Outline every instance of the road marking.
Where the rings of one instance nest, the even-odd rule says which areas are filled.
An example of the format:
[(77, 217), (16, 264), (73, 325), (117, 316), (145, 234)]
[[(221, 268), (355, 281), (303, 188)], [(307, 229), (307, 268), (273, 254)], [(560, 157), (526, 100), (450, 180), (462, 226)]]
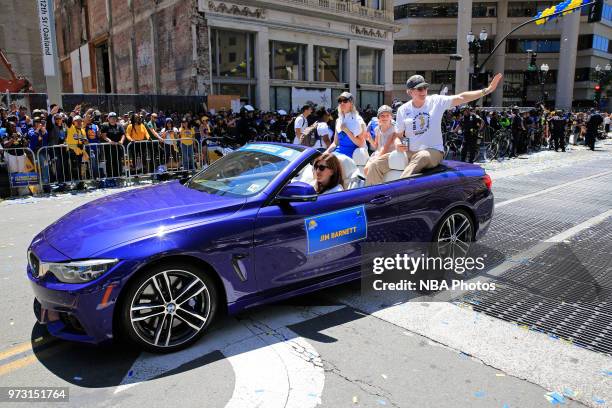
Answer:
[(32, 349), (32, 345), (30, 341), (29, 341), (14, 346), (4, 351), (0, 352), (0, 360), (3, 360), (18, 354), (28, 351)]
[[(68, 347), (69, 343), (58, 343), (53, 345), (38, 353), (33, 353), (7, 363), (0, 365), (0, 376), (5, 375), (17, 370), (28, 366), (38, 361), (39, 358), (44, 358), (52, 355)], [(20, 352), (26, 352), (28, 349), (23, 344), (16, 347), (12, 355), (20, 354), (16, 350), (23, 350)], [(45, 339), (41, 344), (49, 343), (55, 339), (49, 338), (51, 339)], [(8, 358), (9, 351), (13, 351), (12, 349), (6, 351), (6, 355), (5, 358)], [(29, 350), (35, 351), (30, 346)]]
[(495, 204), (495, 208), (499, 208), (510, 204), (519, 201), (534, 197), (554, 191), (564, 188), (568, 186), (588, 180), (599, 177), (607, 175), (612, 174), (612, 170), (607, 171), (590, 176), (574, 180), (570, 182), (565, 183), (542, 190), (529, 194), (517, 197)]
[[(314, 407), (320, 404), (325, 379), (323, 366), (320, 356), (311, 344), (285, 327), (274, 330), (274, 335), (262, 334), (252, 337), (223, 350), (233, 368), (235, 376), (235, 383), (233, 395), (224, 408), (241, 408), (247, 406), (258, 406), (274, 408), (303, 408)], [(262, 371), (262, 366), (266, 368), (265, 375)]]
[[(312, 355), (313, 360), (318, 356), (313, 348), (295, 334), (285, 327), (341, 309), (344, 306), (322, 306), (305, 308), (301, 307), (270, 306), (249, 315), (249, 320), (228, 319), (223, 326), (205, 336), (199, 341), (185, 350), (170, 354), (158, 354), (142, 353), (133, 364), (114, 393), (120, 393), (141, 383), (163, 375), (166, 372), (172, 370), (214, 351), (219, 350), (227, 357), (232, 366), (236, 364), (237, 370), (247, 369), (248, 374), (235, 371), (236, 383), (243, 393), (234, 393), (232, 400), (239, 401), (247, 401), (246, 390), (243, 385), (249, 381), (253, 382), (258, 381), (260, 377), (272, 376), (271, 370), (266, 370), (266, 376), (261, 375), (262, 365), (250, 363), (242, 359), (241, 354), (255, 357), (260, 362), (265, 353), (266, 361), (263, 366), (267, 366), (267, 361), (276, 362), (281, 361), (290, 370), (283, 370), (284, 379), (280, 384), (286, 384), (289, 388), (285, 391), (291, 400), (300, 400), (291, 391), (292, 386), (298, 389), (310, 388), (304, 394), (314, 401), (320, 398), (322, 387), (318, 390), (320, 378), (311, 371), (303, 380), (299, 380), (300, 372), (304, 371), (303, 362), (292, 359), (302, 358), (306, 355)], [(284, 348), (296, 346), (306, 351), (300, 356), (292, 355)], [(279, 389), (279, 384), (268, 385), (266, 389)], [(262, 342), (266, 336), (272, 343)], [(281, 340), (277, 337), (279, 333), (285, 337)], [(308, 387), (299, 381), (308, 381)], [(282, 346), (277, 343), (290, 343)], [(250, 391), (258, 389), (251, 386)], [(295, 367), (299, 367), (295, 373)]]
[(25, 357), (15, 360), (3, 365), (0, 365), (0, 376), (2, 376), (16, 370), (30, 365), (37, 361), (36, 355), (32, 354)]
[[(609, 217), (612, 216), (612, 209), (589, 219), (580, 224), (559, 233), (510, 258), (486, 273), (487, 276), (499, 276), (517, 265), (517, 260), (530, 260), (536, 257), (555, 245), (556, 244), (563, 242), (585, 230), (603, 222)], [(473, 279), (483, 282), (487, 281), (485, 279), (477, 277)], [(457, 295), (459, 292), (455, 292)]]
[(584, 222), (569, 229), (546, 240), (543, 242), (555, 243), (559, 243), (564, 241), (584, 230), (592, 227), (604, 221), (609, 217), (612, 216), (612, 209), (607, 211)]

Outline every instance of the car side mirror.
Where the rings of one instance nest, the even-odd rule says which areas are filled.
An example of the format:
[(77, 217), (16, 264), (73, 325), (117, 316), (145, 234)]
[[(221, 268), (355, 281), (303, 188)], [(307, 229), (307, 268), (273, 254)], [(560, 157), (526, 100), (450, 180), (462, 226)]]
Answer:
[(303, 202), (316, 201), (318, 196), (313, 186), (307, 183), (297, 181), (285, 185), (277, 195), (275, 199), (276, 203), (299, 202)]

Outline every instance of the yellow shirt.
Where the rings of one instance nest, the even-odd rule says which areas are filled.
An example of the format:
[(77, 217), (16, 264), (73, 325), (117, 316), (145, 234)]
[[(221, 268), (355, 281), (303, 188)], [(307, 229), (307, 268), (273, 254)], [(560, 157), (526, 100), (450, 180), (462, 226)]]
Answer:
[(129, 124), (126, 130), (126, 136), (133, 140), (133, 141), (137, 141), (148, 140), (149, 138), (147, 130), (144, 124), (135, 125)]
[(195, 129), (193, 128), (186, 128), (180, 127), (179, 132), (179, 137), (181, 140), (182, 138), (181, 143), (187, 145), (192, 145), (195, 138)]
[(75, 154), (79, 155), (83, 155), (83, 146), (87, 141), (87, 140), (84, 128), (77, 129), (74, 124), (68, 128), (66, 138), (66, 143), (69, 147), (69, 148), (73, 150)]

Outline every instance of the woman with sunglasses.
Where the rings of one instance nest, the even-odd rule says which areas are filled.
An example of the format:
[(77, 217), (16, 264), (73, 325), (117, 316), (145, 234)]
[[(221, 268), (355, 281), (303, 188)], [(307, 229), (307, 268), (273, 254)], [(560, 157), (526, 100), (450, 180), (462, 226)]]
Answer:
[(337, 157), (330, 153), (325, 153), (314, 160), (313, 167), (314, 177), (313, 186), (318, 194), (323, 194), (344, 191), (342, 168)]
[(343, 92), (338, 98), (338, 118), (336, 121), (336, 130), (333, 142), (326, 151), (326, 153), (337, 152), (352, 158), (353, 152), (358, 148), (366, 146), (364, 134), (366, 125), (364, 121), (358, 112), (353, 102), (353, 96), (348, 92)]

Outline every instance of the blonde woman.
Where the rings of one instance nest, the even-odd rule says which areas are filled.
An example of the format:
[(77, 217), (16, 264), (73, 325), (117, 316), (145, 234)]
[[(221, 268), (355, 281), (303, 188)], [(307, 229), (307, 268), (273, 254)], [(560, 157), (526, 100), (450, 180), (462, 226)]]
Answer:
[(326, 151), (326, 153), (330, 153), (334, 152), (341, 153), (351, 158), (355, 149), (366, 146), (365, 131), (366, 126), (364, 121), (356, 109), (354, 103), (352, 94), (348, 92), (343, 92), (338, 98), (338, 118), (336, 122), (335, 136), (333, 141)]

